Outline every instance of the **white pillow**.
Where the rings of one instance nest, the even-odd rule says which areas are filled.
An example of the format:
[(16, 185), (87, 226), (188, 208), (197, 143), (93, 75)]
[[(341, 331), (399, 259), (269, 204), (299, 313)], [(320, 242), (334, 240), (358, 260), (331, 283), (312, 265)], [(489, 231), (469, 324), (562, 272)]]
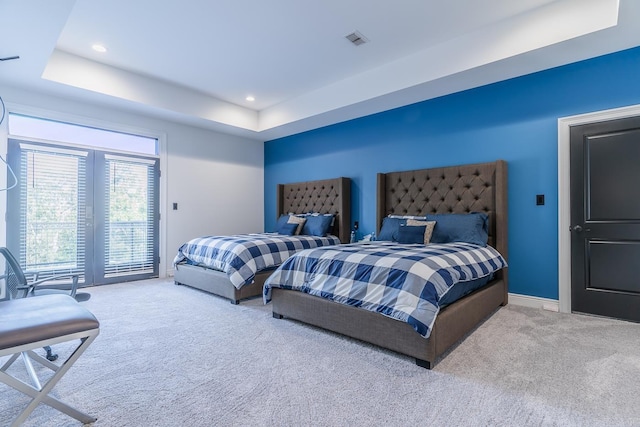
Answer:
[(426, 221), (426, 216), (421, 216), (401, 215), (393, 215), (392, 214), (388, 215), (389, 218), (404, 219), (408, 219), (417, 220)]

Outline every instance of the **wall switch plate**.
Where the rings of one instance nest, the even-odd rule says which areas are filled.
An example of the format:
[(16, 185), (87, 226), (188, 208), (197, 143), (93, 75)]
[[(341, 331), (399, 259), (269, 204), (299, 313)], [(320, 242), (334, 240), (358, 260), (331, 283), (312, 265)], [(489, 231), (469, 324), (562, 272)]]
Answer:
[(545, 199), (544, 194), (539, 194), (537, 195), (536, 196), (536, 205), (544, 205), (545, 203)]

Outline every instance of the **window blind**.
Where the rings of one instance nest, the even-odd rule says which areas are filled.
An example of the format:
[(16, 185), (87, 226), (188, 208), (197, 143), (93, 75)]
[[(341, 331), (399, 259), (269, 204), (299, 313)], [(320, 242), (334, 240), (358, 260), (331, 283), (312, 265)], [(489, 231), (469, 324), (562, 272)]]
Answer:
[(157, 262), (157, 248), (156, 205), (156, 177), (157, 159), (142, 159), (105, 155), (105, 224), (104, 273), (105, 277), (112, 277), (126, 275), (153, 273)]
[(86, 260), (85, 241), (86, 190), (83, 184), (86, 179), (86, 152), (66, 149), (49, 149), (45, 147), (21, 143), (20, 148), (20, 226), (21, 235), (26, 237), (20, 241), (19, 261), (26, 271), (38, 271), (41, 277), (72, 273), (83, 274)]

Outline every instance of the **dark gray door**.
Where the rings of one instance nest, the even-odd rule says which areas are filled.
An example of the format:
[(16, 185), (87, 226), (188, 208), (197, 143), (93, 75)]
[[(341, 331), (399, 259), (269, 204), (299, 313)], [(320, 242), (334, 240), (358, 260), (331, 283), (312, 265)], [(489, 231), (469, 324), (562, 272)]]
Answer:
[(571, 168), (571, 208), (572, 296), (571, 301), (572, 311), (599, 315), (635, 321), (640, 321), (640, 117), (635, 117), (572, 127), (570, 132)]

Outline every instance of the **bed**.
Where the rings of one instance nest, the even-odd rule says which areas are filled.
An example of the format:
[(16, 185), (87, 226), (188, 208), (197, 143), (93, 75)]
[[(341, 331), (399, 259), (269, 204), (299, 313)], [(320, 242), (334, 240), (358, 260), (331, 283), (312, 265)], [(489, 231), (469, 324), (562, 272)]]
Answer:
[[(370, 343), (413, 357), (419, 366), (431, 369), (439, 358), (495, 311), (508, 302), (507, 233), (507, 166), (505, 161), (499, 160), (495, 162), (377, 174), (377, 219), (379, 228), (388, 215), (406, 216), (477, 213), (487, 218), (487, 248), (501, 255), (506, 264), (490, 275), (488, 283), (439, 309), (434, 321), (429, 325), (428, 338), (418, 333), (415, 326), (379, 313), (325, 299), (307, 292), (287, 288), (286, 281), (280, 277), (288, 269), (293, 269), (296, 263), (307, 251), (294, 255), (273, 274), (264, 287), (265, 301), (271, 300), (273, 317), (293, 319)], [(348, 251), (358, 245), (344, 245), (339, 249)], [(363, 255), (368, 245), (362, 244)], [(437, 245), (433, 246), (440, 249), (448, 245)]]
[[(351, 183), (349, 178), (341, 177), (339, 178), (277, 185), (277, 218), (287, 214), (307, 214), (311, 212), (322, 215), (333, 215), (334, 219), (328, 233), (335, 238), (335, 243), (348, 243), (350, 238)], [(238, 304), (240, 300), (262, 295), (263, 284), (267, 277), (273, 272), (273, 268), (255, 271), (255, 276), (249, 279), (249, 283), (243, 284), (234, 278), (233, 282), (229, 274), (220, 268), (212, 268), (196, 262), (190, 263), (189, 256), (181, 253), (187, 241), (179, 250), (174, 262), (174, 281), (176, 285), (185, 285), (229, 299), (232, 304)], [(298, 245), (317, 244), (329, 244), (325, 242), (317, 242), (304, 236), (268, 236), (266, 232), (257, 234), (239, 236), (244, 244), (259, 244), (276, 239), (278, 244)], [(303, 242), (305, 238), (310, 242)]]

